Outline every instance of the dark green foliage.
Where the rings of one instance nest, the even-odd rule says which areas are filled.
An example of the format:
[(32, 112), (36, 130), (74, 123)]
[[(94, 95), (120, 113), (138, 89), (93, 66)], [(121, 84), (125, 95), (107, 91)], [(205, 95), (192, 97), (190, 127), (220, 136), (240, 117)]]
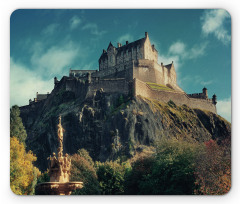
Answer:
[[(48, 170), (46, 171), (40, 175), (37, 179), (37, 184), (48, 182), (50, 182), (50, 178), (48, 174)], [(37, 190), (39, 191), (34, 190), (35, 195), (50, 195), (48, 193), (44, 191), (41, 191)], [(35, 187), (36, 189), (36, 186)]]
[(91, 166), (95, 165), (94, 164), (94, 163), (90, 155), (89, 154), (89, 153), (86, 149), (82, 148), (83, 149), (79, 149), (77, 153), (79, 155), (88, 161)]
[[(82, 154), (83, 156), (83, 152), (85, 152), (84, 154), (86, 157), (86, 152), (84, 150), (80, 150), (80, 155), (79, 154), (75, 154), (71, 156), (72, 163), (71, 170), (70, 181), (79, 181), (83, 182), (84, 186), (82, 189), (76, 190), (72, 192), (72, 195), (95, 195), (100, 194), (100, 190), (99, 185), (97, 178), (96, 172), (92, 164), (85, 158), (81, 156)], [(88, 152), (87, 155), (89, 156)]]
[(201, 146), (199, 145), (186, 142), (182, 141), (172, 140), (162, 140), (157, 147), (157, 154), (153, 157), (145, 158), (141, 158), (136, 161), (133, 165), (132, 170), (128, 175), (125, 182), (126, 190), (126, 194), (139, 194), (143, 195), (145, 194), (149, 195), (153, 194), (158, 195), (185, 195), (194, 194), (195, 184), (194, 168), (195, 162), (198, 152), (201, 152)]
[(48, 171), (46, 171), (40, 175), (37, 180), (37, 184), (47, 182), (51, 181), (50, 180), (50, 178), (48, 174)]
[(121, 96), (118, 98), (117, 106), (119, 106), (124, 103), (124, 99), (123, 95), (119, 95)]
[(141, 157), (132, 164), (132, 169), (126, 172), (125, 179), (125, 184), (124, 182), (125, 190), (125, 194), (129, 195), (133, 195), (142, 194), (141, 189), (141, 184), (145, 182), (145, 179), (147, 175), (152, 173), (152, 166), (153, 166), (155, 161), (154, 157), (150, 157)]
[(10, 110), (10, 137), (16, 137), (19, 141), (25, 145), (25, 141), (27, 137), (27, 134), (24, 126), (23, 125), (22, 120), (20, 116), (20, 111), (18, 106), (16, 105), (14, 105)]
[(124, 177), (126, 169), (127, 168), (123, 165), (119, 164), (116, 162), (106, 162), (104, 163), (97, 163), (97, 174), (101, 190), (101, 194), (106, 195), (116, 195), (123, 194), (124, 192)]
[(140, 184), (141, 192), (143, 194), (151, 194), (174, 195), (186, 195), (193, 194), (195, 186), (194, 168), (196, 155), (200, 152), (201, 146), (184, 141), (172, 140), (164, 140), (158, 145), (157, 150), (156, 160), (152, 168), (152, 173), (145, 176), (144, 175), (145, 181)]

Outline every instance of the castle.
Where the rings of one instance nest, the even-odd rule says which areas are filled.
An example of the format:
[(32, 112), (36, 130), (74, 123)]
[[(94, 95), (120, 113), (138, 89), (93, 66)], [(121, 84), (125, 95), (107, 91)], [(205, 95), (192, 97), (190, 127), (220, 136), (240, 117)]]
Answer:
[[(104, 93), (113, 94), (120, 93), (118, 94), (129, 95), (135, 97), (139, 95), (145, 97), (158, 100), (165, 103), (171, 100), (177, 105), (181, 105), (185, 104), (192, 108), (202, 109), (216, 113), (216, 94), (209, 100), (207, 90), (204, 86), (202, 93), (191, 94), (187, 94), (178, 86), (176, 73), (173, 62), (170, 64), (165, 65), (162, 63), (158, 65), (158, 52), (153, 44), (151, 44), (148, 33), (145, 31), (145, 37), (130, 43), (127, 40), (125, 45), (118, 43), (116, 48), (110, 41), (107, 50), (104, 49), (98, 61), (99, 63), (99, 70), (74, 70), (70, 69), (69, 76), (65, 76), (59, 81), (55, 76), (54, 81), (54, 90), (57, 89), (64, 84), (64, 90), (74, 92), (76, 97), (90, 98), (95, 96), (97, 91), (101, 89)], [(29, 99), (29, 106), (46, 100), (50, 94), (37, 94), (33, 101)]]

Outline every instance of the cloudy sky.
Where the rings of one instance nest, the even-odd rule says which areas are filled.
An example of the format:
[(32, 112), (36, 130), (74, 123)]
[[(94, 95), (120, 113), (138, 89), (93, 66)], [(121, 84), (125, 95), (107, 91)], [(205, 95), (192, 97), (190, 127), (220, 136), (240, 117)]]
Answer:
[(56, 75), (59, 79), (64, 75), (68, 75), (69, 68), (76, 69), (98, 69), (98, 60), (102, 52), (102, 49), (106, 49), (110, 41), (116, 46), (118, 42), (123, 43), (127, 40), (130, 42), (144, 37), (144, 33), (148, 31), (151, 43), (154, 44), (159, 53), (159, 63), (163, 62), (165, 65), (174, 61), (177, 74), (178, 85), (184, 89), (186, 93), (194, 93), (201, 92), (203, 87), (206, 86), (210, 97), (215, 93), (218, 100), (217, 109), (218, 113), (229, 121), (231, 121), (231, 16), (224, 10), (17, 10), (11, 15), (10, 24), (10, 64), (11, 68), (10, 89), (10, 100), (11, 106), (16, 104), (20, 106), (29, 104), (27, 100), (35, 98), (36, 92), (43, 93), (50, 92), (53, 88), (53, 79)]

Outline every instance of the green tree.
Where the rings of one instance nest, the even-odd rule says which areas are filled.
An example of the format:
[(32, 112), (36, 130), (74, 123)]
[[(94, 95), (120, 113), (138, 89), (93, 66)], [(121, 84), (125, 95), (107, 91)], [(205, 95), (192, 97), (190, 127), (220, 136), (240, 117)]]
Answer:
[(19, 141), (25, 145), (25, 141), (27, 137), (27, 134), (22, 122), (22, 120), (20, 116), (20, 111), (18, 106), (16, 104), (14, 107), (13, 105), (11, 109), (10, 110), (10, 137), (16, 137)]
[(194, 173), (195, 167), (195, 160), (200, 151), (202, 153), (203, 146), (196, 143), (191, 143), (184, 141), (171, 139), (173, 140), (162, 140), (157, 147), (157, 151), (154, 164), (152, 166), (152, 172), (144, 176), (144, 180), (139, 184), (140, 188), (141, 194), (151, 194), (174, 195), (185, 195), (194, 194), (195, 184), (195, 177)]
[(96, 163), (97, 173), (98, 179), (100, 186), (101, 190), (101, 194), (106, 195), (116, 195), (123, 194), (124, 192), (124, 179), (126, 168), (124, 164), (118, 164), (120, 163), (109, 161), (111, 162), (99, 163), (101, 162)]
[(86, 149), (82, 148), (83, 149), (79, 149), (77, 153), (77, 154), (87, 160), (92, 167), (94, 164), (94, 163), (90, 155), (89, 154), (89, 153)]
[(166, 140), (164, 139), (157, 145), (156, 150), (156, 154), (153, 156), (137, 159), (132, 165), (132, 169), (126, 177), (125, 186), (126, 190), (126, 194), (138, 194), (145, 195), (143, 194), (152, 195), (181, 195), (194, 194), (195, 186), (195, 176), (194, 172), (195, 168), (195, 160), (200, 151), (201, 153), (203, 148), (201, 145), (180, 140), (181, 141), (170, 139), (172, 140)]
[(141, 156), (136, 159), (132, 164), (132, 168), (127, 171), (125, 177), (124, 186), (125, 190), (125, 194), (132, 195), (142, 194), (141, 193), (141, 188), (140, 184), (144, 182), (147, 175), (152, 173), (152, 166), (154, 165), (155, 159), (154, 157), (149, 155), (148, 156), (144, 155), (146, 156)]
[(50, 182), (50, 178), (48, 172), (48, 170), (42, 173), (41, 174), (38, 178), (37, 180), (37, 184), (46, 182)]
[[(70, 181), (82, 181), (84, 186), (82, 189), (76, 190), (72, 192), (72, 195), (93, 195), (100, 194), (99, 181), (98, 183), (96, 172), (93, 166), (93, 163), (90, 162), (89, 163), (88, 158), (91, 161), (93, 160), (88, 157), (90, 157), (88, 153), (86, 155), (86, 149), (85, 151), (81, 150), (78, 154), (75, 154), (71, 156), (71, 164), (72, 162), (70, 173), (71, 173), (70, 177)], [(88, 155), (87, 158), (87, 159), (83, 157), (83, 152), (85, 156)]]

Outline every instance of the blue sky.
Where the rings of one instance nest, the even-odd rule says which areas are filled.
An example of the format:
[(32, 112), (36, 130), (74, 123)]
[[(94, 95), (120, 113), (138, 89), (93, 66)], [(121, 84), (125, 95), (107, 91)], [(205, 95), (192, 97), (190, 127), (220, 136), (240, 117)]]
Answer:
[(30, 98), (34, 98), (37, 91), (41, 93), (51, 92), (53, 88), (53, 79), (56, 75), (59, 79), (64, 75), (68, 75), (69, 68), (76, 69), (98, 69), (98, 60), (102, 52), (102, 49), (106, 49), (110, 41), (116, 46), (118, 42), (125, 43), (126, 39), (130, 42), (143, 37), (146, 30), (149, 34), (151, 43), (155, 45), (159, 53), (159, 63), (169, 64), (173, 61), (177, 72), (177, 79), (180, 86), (187, 93), (194, 93), (201, 92), (203, 87), (206, 86), (210, 97), (215, 93), (218, 100), (217, 109), (218, 113), (229, 121), (231, 121), (231, 16), (224, 10), (122, 10), (39, 10), (16, 10), (11, 16), (10, 23), (10, 64), (11, 68), (10, 89), (10, 105), (27, 105)]

